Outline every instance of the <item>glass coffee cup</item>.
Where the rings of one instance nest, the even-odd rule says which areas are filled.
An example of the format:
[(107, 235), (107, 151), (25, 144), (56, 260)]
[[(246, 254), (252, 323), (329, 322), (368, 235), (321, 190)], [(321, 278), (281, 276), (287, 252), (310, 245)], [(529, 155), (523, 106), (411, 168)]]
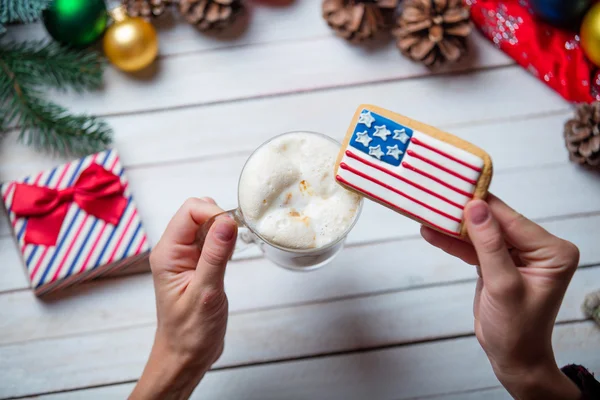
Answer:
[[(219, 218), (231, 218), (237, 223), (240, 230), (236, 247), (236, 254), (253, 245), (257, 246), (268, 260), (284, 268), (297, 271), (309, 271), (317, 269), (331, 262), (343, 248), (347, 236), (357, 222), (361, 212), (363, 201), (360, 197), (352, 221), (338, 237), (323, 246), (311, 248), (287, 248), (272, 242), (259, 233), (246, 218), (241, 207), (227, 211), (215, 216), (204, 223), (198, 234), (198, 245), (202, 246), (205, 237), (215, 220)], [(340, 148), (340, 143), (329, 137), (319, 133), (301, 131), (303, 132), (290, 132), (279, 135), (262, 144), (249, 157), (241, 171), (238, 183), (238, 204), (242, 204), (240, 200), (240, 187), (242, 178), (250, 160), (256, 155), (258, 151), (276, 139), (283, 138), (287, 135), (314, 135), (321, 140), (326, 140)]]

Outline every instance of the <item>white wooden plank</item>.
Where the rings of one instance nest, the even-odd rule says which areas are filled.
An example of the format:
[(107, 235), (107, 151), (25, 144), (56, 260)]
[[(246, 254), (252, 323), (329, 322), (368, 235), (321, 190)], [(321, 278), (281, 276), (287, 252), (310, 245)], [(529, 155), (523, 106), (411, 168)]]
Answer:
[[(571, 111), (567, 111), (553, 113), (548, 116), (544, 116), (522, 120), (515, 120), (515, 116), (508, 116), (499, 123), (491, 123), (449, 128), (449, 131), (479, 146), (487, 151), (492, 158), (496, 172), (505, 170), (546, 167), (550, 164), (559, 163), (567, 163), (568, 153), (560, 134), (565, 121), (570, 117)], [(553, 138), (548, 137), (553, 131), (557, 133)], [(507, 103), (511, 101), (506, 99)]]
[[(304, 40), (321, 36), (331, 36), (332, 32), (321, 17), (321, 2), (318, 0), (291, 1), (287, 6), (275, 6), (263, 3), (246, 2), (250, 16), (249, 22), (243, 30), (236, 26), (225, 34), (217, 35), (200, 33), (191, 25), (186, 22), (175, 9), (168, 16), (152, 21), (159, 35), (160, 55), (162, 57), (186, 53), (228, 48), (229, 47), (275, 42), (287, 42), (297, 40)], [(43, 39), (48, 37), (45, 29), (41, 23), (18, 26), (11, 26), (6, 36), (5, 40)]]
[[(135, 383), (120, 384), (97, 388), (78, 390), (70, 392), (62, 392), (60, 393), (24, 398), (30, 400), (36, 399), (41, 400), (77, 400), (83, 398), (90, 400), (121, 399), (126, 397), (130, 394), (134, 387)], [(508, 400), (512, 399), (506, 390), (502, 387), (495, 388), (469, 391), (465, 392), (463, 391), (456, 393), (446, 393), (439, 395), (414, 398), (410, 400), (436, 400), (440, 399), (449, 400), (478, 400), (482, 399), (489, 400)], [(198, 398), (195, 394), (193, 400)]]
[[(194, 399), (214, 398), (225, 399), (298, 399), (302, 398), (341, 399), (404, 399), (418, 396), (440, 394), (460, 390), (492, 386), (498, 383), (484, 354), (474, 338), (467, 338), (401, 348), (349, 355), (255, 367), (246, 370), (218, 371), (209, 375), (193, 396)], [(590, 322), (557, 328), (554, 343), (558, 363), (563, 364), (576, 360), (597, 374), (600, 370), (600, 361), (596, 355), (600, 347), (600, 333), (595, 325)]]
[[(349, 119), (359, 103), (374, 103), (448, 130), (479, 145), (490, 152), (497, 168), (519, 168), (566, 160), (566, 151), (559, 136), (550, 140), (548, 132), (559, 132), (569, 113), (564, 111), (559, 114), (524, 120), (514, 118), (555, 110), (564, 110), (569, 107), (564, 101), (518, 66), (454, 76), (432, 76), (421, 79), (378, 84), (307, 93), (300, 95), (258, 99), (248, 101), (113, 117), (107, 119), (115, 131), (115, 145), (128, 167), (227, 155), (231, 153), (249, 152), (272, 136), (284, 132), (301, 129), (326, 133), (339, 140), (345, 133)], [(16, 142), (16, 132), (4, 140), (0, 152), (0, 179), (9, 180), (52, 167), (61, 160), (47, 155), (42, 155)], [(258, 121), (243, 125), (226, 123), (233, 118), (239, 121)], [(481, 91), (482, 82), (486, 82), (486, 91)], [(474, 122), (481, 122), (475, 126), (467, 126)]]
[(512, 398), (508, 392), (502, 387), (497, 387), (488, 389), (463, 391), (458, 393), (448, 393), (442, 394), (438, 396), (434, 396), (420, 397), (414, 400), (438, 400), (442, 399), (447, 400), (479, 400), (483, 399), (488, 400), (511, 400)]
[[(398, 344), (469, 334), (473, 332), (472, 304), (475, 282), (364, 297), (340, 301), (233, 315), (226, 340), (228, 348), (217, 366), (239, 365), (275, 359), (282, 359)], [(600, 270), (595, 268), (591, 270), (581, 270), (569, 289), (558, 317), (558, 321), (582, 319), (581, 304), (584, 294), (596, 289), (600, 276)]]
[(126, 399), (132, 391), (135, 385), (134, 383), (128, 383), (126, 384), (119, 384), (94, 388), (49, 394), (22, 398), (26, 400), (78, 400), (82, 399), (93, 400)]
[[(61, 94), (60, 102), (74, 111), (83, 111), (98, 114), (118, 114), (227, 101), (312, 90), (423, 76), (431, 73), (425, 66), (413, 62), (400, 54), (393, 43), (369, 54), (359, 47), (351, 46), (333, 36), (313, 40), (238, 47), (225, 50), (196, 53), (161, 59), (156, 63), (154, 76), (136, 79), (112, 69), (106, 71), (104, 90), (85, 94)], [(501, 66), (513, 64), (510, 59), (479, 35), (474, 35), (473, 40), (477, 59), (466, 59), (460, 64), (448, 66), (446, 70), (457, 71), (472, 70), (476, 68)]]
[[(372, 398), (383, 399), (402, 399), (420, 396), (440, 395), (444, 393), (498, 385), (487, 360), (474, 337), (392, 349), (254, 367), (245, 370), (217, 371), (209, 375), (196, 392), (196, 398), (216, 398), (279, 399), (283, 398), (358, 399)], [(575, 359), (597, 373), (600, 369), (600, 361), (589, 349), (600, 349), (600, 332), (591, 322), (557, 328), (554, 343), (559, 363), (563, 364)]]
[(246, 2), (249, 12), (248, 24), (238, 24), (229, 31), (219, 35), (212, 35), (200, 33), (180, 16), (178, 12), (173, 13), (173, 22), (169, 24), (159, 21), (157, 25), (159, 30), (161, 45), (160, 52), (161, 56), (219, 49), (236, 46), (253, 45), (264, 43), (296, 41), (334, 35), (321, 17), (321, 2), (317, 0), (306, 0), (304, 1), (289, 1), (286, 6), (271, 5), (266, 2)]
[[(74, 388), (73, 382), (82, 382), (84, 386), (105, 384), (118, 381), (122, 382), (140, 374), (152, 343), (152, 334), (148, 328), (144, 334), (139, 330), (123, 330), (95, 335), (76, 336), (63, 339), (65, 347), (61, 348), (59, 357), (52, 356), (52, 366), (48, 361), (48, 353), (59, 344), (55, 341), (36, 342), (35, 349), (31, 347), (24, 352), (16, 346), (0, 346), (2, 368), (0, 374), (0, 398), (20, 396)], [(22, 359), (18, 364), (13, 363), (16, 358)], [(131, 353), (124, 357), (123, 350)], [(124, 332), (135, 333), (132, 335), (123, 335)], [(135, 359), (129, 356), (136, 354)], [(10, 360), (13, 365), (6, 364)], [(113, 373), (106, 374), (109, 370)]]
[[(252, 312), (248, 316), (236, 315), (249, 310), (244, 301), (248, 296), (248, 292), (228, 290), (231, 305), (229, 310), (235, 314), (233, 326), (247, 330), (250, 325), (255, 332), (286, 330), (285, 326), (294, 326), (293, 320), (302, 321), (301, 328), (293, 328), (296, 334), (306, 339), (313, 335), (318, 338), (318, 346), (312, 352), (353, 348), (355, 338), (340, 337), (344, 332), (329, 334), (329, 329), (323, 325), (323, 321), (334, 315), (335, 325), (356, 317), (363, 325), (370, 320), (369, 325), (380, 326), (388, 319), (394, 320), (380, 332), (376, 331), (370, 335), (380, 334), (367, 343), (361, 338), (363, 346), (420, 340), (426, 338), (459, 334), (469, 332), (471, 328), (470, 314), (466, 313), (462, 321), (454, 321), (451, 327), (433, 325), (436, 315), (441, 318), (453, 309), (460, 309), (471, 303), (473, 282), (447, 287), (437, 287), (370, 297), (366, 300), (361, 298), (326, 304), (299, 306), (260, 313), (259, 319)], [(49, 302), (40, 302), (29, 292), (8, 293), (0, 296), (0, 345), (147, 325), (155, 323), (155, 305), (151, 277), (147, 275), (106, 281), (99, 285), (90, 285), (62, 299)], [(583, 294), (595, 289), (595, 282), (600, 281), (600, 267), (578, 271), (565, 300), (559, 319), (564, 320), (581, 318), (580, 305)], [(258, 357), (255, 352), (256, 342), (235, 346), (236, 364)], [(270, 307), (283, 307), (287, 305), (285, 293), (271, 288), (271, 294), (263, 300)], [(306, 300), (339, 294), (334, 291), (322, 293)], [(233, 337), (248, 337), (248, 332), (234, 333)], [(391, 318), (401, 310), (404, 315), (400, 318)], [(259, 287), (263, 293), (269, 291), (269, 287)], [(246, 347), (253, 349), (250, 353), (240, 350)], [(448, 283), (458, 278), (454, 277), (448, 278)], [(263, 321), (256, 325), (252, 319)], [(309, 289), (299, 285), (298, 290)], [(323, 318), (310, 319), (323, 314)], [(421, 321), (425, 315), (428, 321)], [(440, 303), (441, 298), (448, 299)]]
[[(217, 366), (246, 365), (252, 363), (368, 348), (462, 335), (472, 333), (472, 301), (474, 281), (460, 284), (350, 299), (321, 304), (315, 304), (230, 315), (225, 351)], [(144, 363), (154, 332), (153, 324), (122, 329), (112, 326), (110, 317), (115, 311), (88, 301), (80, 301), (61, 311), (64, 316), (54, 312), (55, 322), (51, 315), (42, 315), (38, 328), (48, 328), (47, 338), (60, 329), (61, 324), (85, 326), (91, 322), (88, 335), (73, 335), (73, 331), (64, 333), (65, 337), (0, 346), (0, 372), (0, 376), (5, 373), (14, 382), (24, 379), (33, 385), (37, 378), (49, 381), (38, 389), (43, 392), (74, 387), (72, 383), (84, 378), (89, 370), (96, 370), (96, 376), (86, 384), (96, 385), (136, 378)], [(582, 319), (580, 304), (584, 294), (595, 288), (595, 282), (600, 281), (600, 267), (578, 271), (567, 293), (558, 317), (558, 321)], [(123, 309), (122, 319), (127, 316), (140, 323), (132, 310), (141, 307), (147, 319), (153, 320), (154, 302), (152, 298), (135, 298), (128, 300), (120, 299), (119, 309)], [(16, 330), (20, 321), (9, 321), (15, 334), (21, 333), (21, 339), (28, 337), (27, 326), (32, 326), (31, 322)], [(46, 387), (57, 379), (66, 386)], [(59, 366), (59, 359), (70, 359), (67, 367)], [(111, 297), (128, 292), (122, 288), (111, 293)], [(92, 311), (99, 314), (94, 318), (85, 317)], [(23, 372), (19, 377), (11, 375), (13, 370)], [(152, 312), (144, 312), (144, 305), (148, 305)], [(105, 355), (102, 346), (110, 346)], [(41, 360), (30, 366), (33, 358)], [(54, 371), (46, 373), (37, 373), (46, 369)], [(90, 354), (97, 355), (91, 361)]]
[(4, 237), (0, 239), (0, 256), (2, 260), (0, 264), (0, 292), (22, 288), (27, 288), (29, 285), (23, 262), (18, 254), (17, 245), (12, 237)]
[[(193, 398), (246, 399), (316, 398), (349, 399), (379, 398), (401, 399), (483, 388), (498, 385), (489, 363), (474, 336), (351, 354), (282, 362), (257, 366), (209, 372)], [(18, 396), (120, 382), (136, 379), (141, 370), (152, 339), (133, 334), (115, 341), (116, 335), (121, 335), (126, 331), (119, 331), (112, 334), (99, 334), (69, 338), (69, 346), (64, 345), (60, 352), (62, 362), (50, 362), (44, 355), (57, 349), (59, 340), (29, 343), (29, 352), (17, 345), (1, 347), (0, 397)], [(557, 326), (553, 340), (558, 362), (562, 364), (576, 361), (596, 373), (600, 371), (600, 360), (596, 356), (600, 348), (600, 332), (593, 321)], [(288, 347), (297, 342), (295, 336), (265, 335), (255, 339), (265, 347), (275, 339), (281, 339)], [(97, 352), (88, 351), (85, 356), (81, 352), (81, 348), (94, 345)], [(134, 352), (139, 355), (134, 361), (125, 357)], [(363, 332), (357, 329), (354, 333), (359, 338)], [(85, 362), (77, 361), (85, 357)]]

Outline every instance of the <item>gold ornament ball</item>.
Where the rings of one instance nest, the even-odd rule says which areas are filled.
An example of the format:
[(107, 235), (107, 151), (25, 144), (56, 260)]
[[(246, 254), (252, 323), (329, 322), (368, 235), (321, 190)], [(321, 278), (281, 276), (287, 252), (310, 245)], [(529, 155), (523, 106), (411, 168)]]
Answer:
[(600, 3), (596, 3), (587, 13), (584, 18), (581, 26), (580, 37), (580, 43), (586, 55), (596, 66), (600, 66)]
[(116, 21), (106, 32), (103, 41), (103, 46), (104, 52), (109, 61), (118, 68), (124, 71), (131, 72), (138, 71), (150, 65), (156, 58), (158, 51), (158, 40), (156, 30), (150, 23), (139, 17), (133, 17)]

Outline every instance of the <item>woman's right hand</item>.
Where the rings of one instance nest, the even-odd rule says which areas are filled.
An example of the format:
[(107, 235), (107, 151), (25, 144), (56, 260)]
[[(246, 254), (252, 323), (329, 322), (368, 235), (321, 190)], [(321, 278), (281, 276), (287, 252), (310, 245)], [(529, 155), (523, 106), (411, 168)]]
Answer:
[(154, 344), (145, 369), (129, 399), (187, 399), (210, 367), (220, 356), (223, 350), (228, 314), (228, 303), (224, 287), (224, 276), (227, 263), (235, 247), (237, 224), (229, 218), (220, 218), (211, 227), (200, 250), (197, 241), (197, 236), (204, 223), (212, 217), (223, 212), (211, 198), (187, 200), (171, 220), (161, 238), (150, 255), (150, 263), (153, 275), (157, 307), (157, 327)]
[(578, 265), (579, 252), (576, 246), (551, 234), (538, 225), (513, 210), (496, 197), (490, 195), (487, 202), (476, 200), (469, 202), (465, 209), (465, 222), (472, 244), (444, 235), (427, 227), (422, 227), (421, 234), (429, 243), (470, 264), (477, 265), (479, 275), (474, 302), (475, 334), (488, 357), (496, 375), (512, 396), (518, 399), (580, 399), (580, 390), (561, 372), (556, 363), (552, 347), (551, 338), (555, 320), (568, 285)]

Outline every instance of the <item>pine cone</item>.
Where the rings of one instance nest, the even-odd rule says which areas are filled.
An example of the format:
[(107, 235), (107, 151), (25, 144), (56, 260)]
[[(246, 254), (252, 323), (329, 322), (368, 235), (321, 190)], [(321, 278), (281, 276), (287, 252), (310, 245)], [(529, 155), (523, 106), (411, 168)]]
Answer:
[(404, 0), (403, 9), (396, 22), (398, 27), (393, 32), (397, 39), (397, 46), (401, 52), (416, 61), (420, 61), (429, 66), (440, 64), (446, 61), (455, 62), (465, 54), (467, 47), (466, 38), (472, 31), (469, 9), (463, 5), (462, 0)]
[(127, 14), (131, 17), (141, 17), (147, 20), (157, 17), (163, 14), (166, 8), (170, 2), (169, 0), (122, 0), (122, 3), (125, 7)]
[(181, 13), (189, 23), (194, 24), (200, 31), (219, 31), (226, 28), (231, 25), (244, 9), (243, 0), (179, 0), (179, 9)]
[(323, 17), (331, 28), (333, 28), (337, 35), (353, 42), (360, 42), (373, 37), (387, 25), (399, 0), (323, 0), (322, 7), (322, 11)]
[(594, 292), (587, 295), (582, 306), (582, 310), (587, 318), (593, 318), (600, 326), (600, 290), (595, 292)]
[(564, 134), (566, 146), (570, 154), (570, 159), (576, 163), (592, 167), (600, 167), (600, 102), (595, 102), (591, 104), (584, 104), (578, 105), (575, 114), (575, 118), (569, 120), (565, 123), (564, 130)]

